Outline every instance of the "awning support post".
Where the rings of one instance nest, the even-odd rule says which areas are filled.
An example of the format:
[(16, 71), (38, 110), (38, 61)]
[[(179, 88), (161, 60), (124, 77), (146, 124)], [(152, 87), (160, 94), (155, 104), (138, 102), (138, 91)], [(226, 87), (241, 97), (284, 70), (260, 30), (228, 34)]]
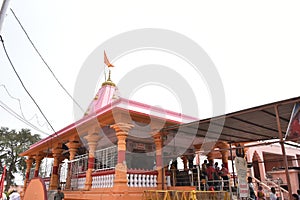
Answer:
[(287, 182), (289, 193), (289, 195), (290, 199), (294, 199), (292, 197), (292, 191), (290, 178), (288, 170), (288, 165), (286, 153), (284, 143), (282, 132), (280, 120), (279, 116), (278, 105), (275, 105), (274, 107), (275, 109), (277, 125), (278, 128), (279, 140), (280, 138), (279, 142), (281, 146), (283, 158), (284, 163), (285, 171)]
[(235, 171), (234, 168), (233, 156), (232, 151), (232, 145), (230, 142), (230, 154), (232, 166), (233, 176), (234, 183), (234, 187), (236, 187)]

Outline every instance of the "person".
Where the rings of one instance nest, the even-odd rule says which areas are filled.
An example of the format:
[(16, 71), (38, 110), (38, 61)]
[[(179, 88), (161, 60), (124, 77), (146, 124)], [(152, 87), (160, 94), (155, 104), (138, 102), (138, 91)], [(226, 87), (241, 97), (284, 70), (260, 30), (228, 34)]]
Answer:
[(277, 200), (276, 191), (274, 187), (271, 187), (270, 200)]
[(206, 175), (207, 165), (207, 160), (204, 160), (204, 163), (202, 165), (202, 172), (205, 176)]
[(208, 184), (209, 186), (213, 186), (214, 176), (215, 173), (215, 169), (212, 165), (214, 164), (210, 162), (208, 167), (206, 171), (207, 172)]
[(296, 193), (292, 194), (293, 199), (291, 200), (299, 200), (299, 198), (298, 194), (294, 194)]
[(9, 200), (20, 200), (20, 195), (15, 189), (13, 190), (12, 191), (9, 196)]
[(252, 177), (248, 177), (248, 183), (249, 193), (249, 197), (251, 200), (255, 200), (256, 198), (254, 190), (254, 187), (252, 181)]
[(54, 200), (64, 200), (64, 194), (65, 193), (61, 192), (61, 187), (58, 187), (57, 189), (57, 193), (55, 193), (54, 198)]
[(7, 200), (6, 195), (5, 193), (2, 193), (2, 198), (0, 198), (0, 200)]
[(227, 168), (226, 168), (224, 164), (221, 165), (222, 167), (220, 171), (220, 174), (224, 182), (224, 190), (228, 190), (229, 189), (228, 186), (229, 186), (228, 177), (229, 173)]
[(265, 196), (262, 186), (258, 186), (257, 197), (258, 200), (265, 200)]

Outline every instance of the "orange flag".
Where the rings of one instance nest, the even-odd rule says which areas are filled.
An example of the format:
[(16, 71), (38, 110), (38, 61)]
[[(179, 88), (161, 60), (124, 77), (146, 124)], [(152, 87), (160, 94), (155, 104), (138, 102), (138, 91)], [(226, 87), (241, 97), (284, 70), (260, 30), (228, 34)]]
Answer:
[(109, 67), (114, 67), (114, 65), (112, 65), (108, 59), (105, 51), (104, 52), (104, 63)]

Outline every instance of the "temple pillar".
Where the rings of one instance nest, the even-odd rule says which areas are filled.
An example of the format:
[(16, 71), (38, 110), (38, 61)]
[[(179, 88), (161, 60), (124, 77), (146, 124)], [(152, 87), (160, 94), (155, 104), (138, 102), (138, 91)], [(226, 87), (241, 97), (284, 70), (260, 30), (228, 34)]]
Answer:
[(24, 184), (24, 191), (26, 190), (27, 184), (29, 180), (30, 172), (31, 166), (32, 168), (33, 158), (31, 157), (29, 157), (25, 160), (26, 164), (26, 170)]
[(59, 179), (58, 171), (61, 153), (62, 153), (63, 149), (59, 147), (55, 147), (57, 148), (53, 148), (52, 151), (53, 156), (54, 160), (53, 163), (52, 172), (50, 180), (50, 185), (49, 190), (56, 190), (58, 186), (58, 180), (59, 182), (58, 177)]
[[(66, 145), (69, 149), (69, 155), (70, 153), (69, 160), (70, 161), (71, 161), (75, 158), (78, 147), (80, 147), (80, 143), (77, 141), (71, 141), (66, 144)], [(67, 174), (66, 185), (65, 189), (70, 189), (71, 187), (72, 171), (72, 167), (71, 163), (68, 163), (68, 170)]]
[(212, 152), (209, 152), (207, 155), (207, 159), (209, 164), (212, 164), (213, 167), (214, 163), (214, 157)]
[(154, 132), (152, 135), (156, 148), (155, 155), (156, 153), (156, 169), (158, 173), (157, 178), (157, 189), (165, 189), (167, 186), (165, 179), (165, 173), (162, 160), (162, 155), (163, 141), (162, 136), (160, 132)]
[(116, 167), (115, 165), (115, 170), (114, 189), (116, 190), (123, 191), (127, 189), (128, 187), (127, 182), (128, 182), (127, 178), (127, 174), (126, 155), (126, 139), (128, 135), (129, 130), (135, 127), (131, 124), (127, 123), (117, 123), (113, 125), (110, 126), (116, 131), (116, 135), (118, 140), (117, 144), (118, 148), (118, 161)]
[(40, 155), (36, 155), (35, 157), (35, 161), (36, 165), (35, 166), (34, 177), (38, 177), (39, 173), (39, 169), (40, 167), (41, 161), (43, 158), (44, 157)]
[(83, 137), (87, 140), (89, 150), (88, 159), (88, 168), (86, 172), (86, 179), (85, 186), (85, 190), (90, 190), (92, 186), (92, 172), (94, 168), (95, 160), (95, 154), (96, 148), (101, 137), (98, 132), (89, 132), (87, 136)]
[(185, 171), (188, 170), (188, 160), (186, 156), (181, 156), (181, 158), (183, 162), (184, 169)]

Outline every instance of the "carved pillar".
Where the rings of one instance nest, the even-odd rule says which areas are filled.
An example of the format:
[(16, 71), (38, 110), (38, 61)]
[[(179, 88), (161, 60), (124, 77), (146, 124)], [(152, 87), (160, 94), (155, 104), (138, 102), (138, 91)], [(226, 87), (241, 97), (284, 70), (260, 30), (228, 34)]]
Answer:
[(31, 170), (33, 160), (32, 157), (28, 157), (25, 162), (26, 162), (26, 171), (24, 183), (24, 191), (26, 190), (27, 184), (29, 180), (30, 172), (30, 168)]
[(40, 155), (36, 155), (35, 158), (36, 165), (35, 166), (34, 177), (38, 177), (39, 173), (39, 167), (40, 169), (41, 160), (44, 158)]
[(133, 125), (128, 123), (117, 123), (113, 125), (110, 126), (116, 131), (116, 135), (118, 140), (117, 144), (118, 146), (118, 162), (115, 168), (115, 172), (114, 187), (115, 190), (120, 190), (128, 188), (127, 183), (127, 174), (126, 155), (126, 139), (128, 135), (129, 130), (133, 128)]
[(186, 156), (181, 156), (181, 158), (183, 162), (184, 169), (185, 171), (188, 170), (188, 160)]
[[(70, 161), (71, 161), (75, 158), (77, 150), (80, 145), (81, 144), (77, 141), (71, 141), (66, 144), (66, 145), (69, 149), (69, 155), (70, 153), (69, 160)], [(70, 162), (68, 165), (68, 170), (67, 174), (66, 185), (65, 189), (70, 189), (71, 187), (72, 166)]]
[(63, 150), (62, 148), (58, 147), (54, 148), (52, 150), (53, 157), (54, 159), (53, 163), (52, 172), (50, 180), (50, 185), (49, 190), (56, 190), (58, 186), (58, 178), (59, 178), (58, 174), (59, 162), (61, 154)]
[(87, 140), (89, 149), (88, 160), (88, 168), (86, 174), (85, 190), (90, 190), (92, 186), (92, 172), (94, 168), (95, 160), (95, 151), (99, 141), (101, 137), (100, 137), (99, 133), (91, 132), (89, 132), (87, 136), (83, 137)]
[(214, 161), (214, 157), (212, 152), (209, 152), (207, 155), (207, 159), (210, 165), (211, 163), (213, 167)]
[(155, 132), (152, 134), (152, 138), (153, 137), (156, 149), (156, 169), (158, 173), (157, 178), (157, 189), (164, 189), (168, 186), (167, 185), (165, 177), (165, 173), (162, 160), (162, 153), (163, 143), (162, 134), (159, 132)]

